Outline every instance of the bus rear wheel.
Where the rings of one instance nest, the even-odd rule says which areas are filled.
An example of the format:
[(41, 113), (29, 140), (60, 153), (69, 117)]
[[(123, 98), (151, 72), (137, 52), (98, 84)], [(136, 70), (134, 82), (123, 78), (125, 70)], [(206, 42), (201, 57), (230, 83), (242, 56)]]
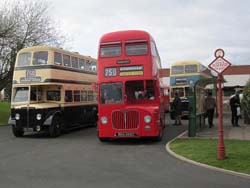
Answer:
[(54, 116), (51, 126), (49, 128), (49, 135), (52, 137), (57, 137), (61, 135), (61, 126), (60, 119), (57, 115), (55, 118)]
[(15, 137), (22, 137), (24, 133), (24, 131), (17, 129), (13, 124), (12, 126), (12, 131)]

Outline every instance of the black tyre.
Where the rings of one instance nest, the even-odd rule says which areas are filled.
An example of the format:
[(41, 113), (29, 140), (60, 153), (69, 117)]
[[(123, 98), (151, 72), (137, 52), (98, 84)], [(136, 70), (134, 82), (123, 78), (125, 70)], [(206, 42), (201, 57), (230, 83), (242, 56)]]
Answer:
[(12, 127), (12, 131), (15, 137), (22, 137), (24, 133), (24, 131), (22, 130), (17, 129), (13, 124)]
[(111, 140), (108, 138), (102, 138), (98, 137), (101, 142), (107, 142)]
[(49, 128), (49, 135), (52, 137), (57, 137), (61, 135), (61, 130), (62, 132), (61, 127), (61, 125), (59, 116), (55, 116), (53, 119), (51, 126)]

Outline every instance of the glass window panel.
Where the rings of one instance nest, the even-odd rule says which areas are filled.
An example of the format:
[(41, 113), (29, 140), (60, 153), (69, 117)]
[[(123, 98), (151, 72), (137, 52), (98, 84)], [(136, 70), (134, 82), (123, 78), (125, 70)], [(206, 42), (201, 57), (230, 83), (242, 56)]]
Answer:
[(60, 91), (58, 90), (50, 90), (52, 91), (47, 91), (47, 95), (46, 96), (48, 97), (46, 97), (48, 101), (60, 101), (61, 99)]
[(172, 66), (171, 69), (171, 73), (174, 74), (183, 74), (184, 72), (184, 68), (181, 64), (181, 66)]
[(27, 87), (19, 87), (14, 89), (15, 91), (14, 97), (13, 98), (13, 102), (27, 102), (28, 100), (29, 88)]
[(81, 93), (81, 101), (87, 101), (87, 91), (82, 90)]
[(68, 55), (63, 55), (63, 60), (64, 66), (71, 67), (70, 58), (70, 56)]
[(121, 103), (123, 102), (122, 87), (122, 83), (111, 83), (109, 84), (103, 84), (100, 86), (101, 94), (101, 103), (104, 104), (114, 104)]
[(62, 63), (62, 57), (61, 53), (59, 53), (55, 52), (54, 55), (54, 64), (59, 65), (63, 64)]
[(75, 57), (71, 57), (71, 63), (73, 68), (78, 68), (79, 67), (78, 63), (78, 59)]
[(197, 71), (197, 65), (186, 65), (185, 68), (185, 72), (188, 73), (196, 73)]
[(65, 93), (65, 102), (72, 102), (73, 101), (72, 90), (66, 90)]
[(100, 51), (100, 57), (111, 57), (120, 56), (121, 54), (121, 45), (109, 45), (105, 46), (101, 46)]
[(31, 57), (31, 53), (21, 53), (20, 55), (19, 53), (18, 60), (18, 64), (17, 62), (18, 66), (29, 66), (30, 64)]
[(90, 90), (88, 92), (88, 101), (93, 101), (93, 92), (94, 91)]
[(74, 102), (80, 102), (80, 91), (79, 90), (75, 90), (74, 93)]
[(148, 49), (147, 47), (147, 43), (136, 43), (132, 44), (126, 44), (125, 48), (126, 52), (126, 55), (143, 55), (147, 54)]
[(42, 51), (38, 52), (35, 52), (33, 55), (33, 65), (43, 65), (48, 63), (48, 52), (46, 51)]
[(82, 70), (86, 69), (85, 68), (85, 60), (83, 59), (79, 59), (79, 68)]

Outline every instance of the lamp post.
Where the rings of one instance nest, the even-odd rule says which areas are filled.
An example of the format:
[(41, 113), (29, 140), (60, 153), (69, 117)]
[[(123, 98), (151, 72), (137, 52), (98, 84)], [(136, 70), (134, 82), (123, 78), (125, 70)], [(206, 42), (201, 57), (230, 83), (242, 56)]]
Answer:
[(218, 73), (217, 81), (218, 89), (217, 93), (218, 99), (217, 103), (218, 113), (218, 140), (217, 155), (217, 159), (219, 160), (223, 160), (225, 157), (225, 148), (223, 134), (223, 128), (222, 103), (222, 86), (221, 88), (222, 80), (222, 73), (232, 64), (223, 58), (225, 53), (224, 54), (224, 50), (220, 49), (217, 49), (214, 54), (216, 58), (213, 62), (209, 64), (209, 66), (210, 68)]
[(221, 88), (222, 80), (222, 75), (220, 74), (218, 74), (217, 82), (218, 84), (218, 100), (217, 104), (218, 112), (218, 139), (217, 155), (217, 159), (219, 160), (223, 160), (225, 157), (225, 149), (224, 140), (223, 125), (222, 104), (222, 86)]

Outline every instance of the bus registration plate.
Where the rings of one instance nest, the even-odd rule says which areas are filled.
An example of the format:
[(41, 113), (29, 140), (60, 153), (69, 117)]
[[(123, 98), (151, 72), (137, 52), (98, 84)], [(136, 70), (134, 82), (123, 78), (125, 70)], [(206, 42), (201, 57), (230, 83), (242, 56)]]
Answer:
[(135, 136), (136, 136), (136, 133), (132, 132), (120, 132), (115, 134), (117, 135), (116, 136), (128, 137)]
[(33, 132), (35, 130), (32, 128), (23, 128), (23, 131), (26, 132)]

